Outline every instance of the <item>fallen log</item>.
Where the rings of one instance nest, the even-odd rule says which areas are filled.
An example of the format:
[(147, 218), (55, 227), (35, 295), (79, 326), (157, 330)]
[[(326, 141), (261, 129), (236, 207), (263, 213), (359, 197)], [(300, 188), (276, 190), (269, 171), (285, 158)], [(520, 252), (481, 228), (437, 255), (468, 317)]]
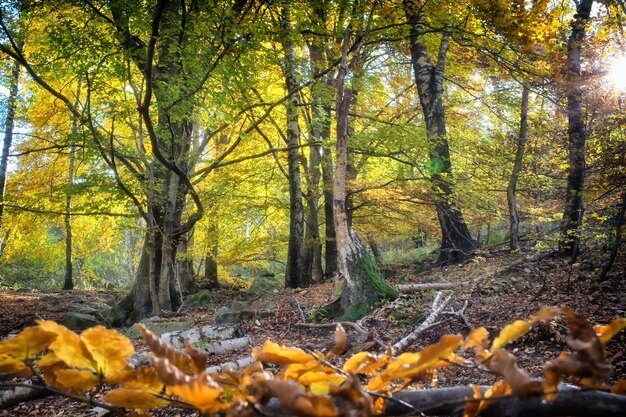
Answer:
[(202, 327), (190, 329), (185, 331), (178, 331), (161, 334), (160, 339), (177, 348), (180, 349), (184, 348), (185, 339), (189, 339), (189, 343), (193, 344), (201, 340), (213, 341), (216, 340), (224, 340), (243, 337), (243, 332), (239, 326), (222, 326), (208, 325)]
[(235, 361), (231, 362), (227, 362), (219, 365), (208, 367), (205, 371), (210, 374), (213, 373), (219, 373), (223, 371), (223, 370), (227, 368), (233, 371), (236, 371), (247, 367), (251, 365), (257, 361), (251, 356), (241, 358)]
[(411, 293), (424, 290), (437, 289), (447, 289), (466, 286), (474, 286), (487, 279), (500, 274), (528, 262), (534, 262), (551, 256), (556, 252), (550, 251), (531, 256), (528, 256), (521, 259), (508, 265), (494, 269), (469, 280), (458, 282), (423, 283), (407, 284), (400, 284), (396, 286), (397, 290), (403, 293)]
[(10, 383), (3, 383), (0, 387), (0, 410), (4, 410), (15, 405), (28, 401), (39, 399), (52, 395), (51, 392), (41, 389), (41, 387), (35, 386), (33, 388), (22, 386), (10, 386)]

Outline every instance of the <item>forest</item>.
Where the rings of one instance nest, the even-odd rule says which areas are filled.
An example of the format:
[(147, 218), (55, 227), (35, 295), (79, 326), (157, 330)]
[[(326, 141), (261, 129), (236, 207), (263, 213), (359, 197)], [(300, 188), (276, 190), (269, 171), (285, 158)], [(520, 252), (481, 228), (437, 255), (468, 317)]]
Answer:
[(0, 314), (0, 415), (86, 416), (96, 408), (98, 415), (358, 416), (389, 415), (626, 416), (626, 335), (626, 255), (622, 236), (626, 202), (626, 1), (618, 0), (7, 0), (0, 2)]

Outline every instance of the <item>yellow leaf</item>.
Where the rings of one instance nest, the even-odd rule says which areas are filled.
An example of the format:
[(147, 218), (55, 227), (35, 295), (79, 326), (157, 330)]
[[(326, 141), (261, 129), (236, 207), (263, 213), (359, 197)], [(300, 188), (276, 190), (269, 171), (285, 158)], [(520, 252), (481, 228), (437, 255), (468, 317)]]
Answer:
[(23, 330), (16, 336), (3, 340), (0, 344), (0, 354), (6, 354), (22, 360), (27, 360), (33, 357), (38, 353), (48, 347), (56, 337), (55, 333), (49, 332), (37, 326), (28, 327)]
[(614, 321), (607, 325), (599, 325), (594, 327), (594, 331), (595, 330), (601, 342), (605, 345), (611, 339), (618, 333), (626, 327), (626, 318), (622, 317), (617, 317)]
[(626, 395), (626, 379), (620, 379), (613, 385), (612, 385), (610, 389), (611, 393), (621, 395)]
[(83, 332), (80, 339), (83, 341), (97, 365), (97, 371), (108, 377), (122, 370), (127, 364), (127, 358), (131, 356), (134, 352), (134, 348), (130, 341), (124, 336), (113, 330), (109, 330), (102, 326), (98, 326), (87, 329)]
[(166, 385), (166, 391), (168, 395), (175, 395), (181, 400), (197, 408), (202, 413), (212, 412), (213, 413), (225, 410), (230, 406), (228, 404), (220, 401), (220, 397), (224, 390), (216, 384), (204, 373), (196, 376), (189, 376), (185, 383), (178, 385)]
[(135, 369), (121, 371), (106, 379), (112, 384), (118, 384), (128, 388), (142, 390), (154, 393), (158, 393), (162, 390), (164, 383), (159, 377), (155, 369), (151, 367), (143, 367)]
[(282, 373), (282, 379), (292, 379), (296, 380), (304, 373), (319, 367), (320, 363), (317, 361), (311, 361), (304, 363), (294, 363), (287, 365)]
[(311, 371), (303, 374), (298, 380), (298, 382), (304, 385), (308, 385), (316, 382), (320, 382), (324, 381), (332, 384), (339, 385), (345, 381), (345, 377), (342, 375), (334, 373), (329, 373), (317, 371)]
[(97, 371), (97, 366), (85, 344), (78, 335), (65, 327), (58, 324), (53, 321), (45, 320), (37, 320), (38, 325), (45, 330), (57, 334), (56, 339), (50, 344), (49, 348), (53, 350), (56, 356), (63, 361), (69, 366)]
[(300, 349), (296, 348), (289, 348), (281, 346), (268, 340), (261, 349), (255, 347), (252, 352), (252, 356), (257, 360), (261, 362), (279, 364), (305, 363), (316, 359), (311, 355), (306, 353)]
[(97, 384), (98, 380), (97, 376), (90, 371), (85, 370), (67, 369), (59, 369), (54, 372), (54, 386), (68, 392), (79, 394), (92, 388)]
[(32, 373), (31, 369), (21, 360), (7, 354), (0, 354), (0, 374), (5, 373), (13, 374), (19, 376), (27, 376)]
[(141, 390), (131, 389), (117, 389), (112, 391), (103, 397), (103, 400), (108, 403), (113, 405), (130, 409), (146, 409), (164, 406), (169, 403), (167, 400), (160, 398), (149, 392)]
[(492, 350), (499, 348), (522, 336), (527, 333), (530, 329), (532, 325), (530, 322), (522, 320), (518, 320), (503, 328), (497, 338), (493, 342), (492, 346)]

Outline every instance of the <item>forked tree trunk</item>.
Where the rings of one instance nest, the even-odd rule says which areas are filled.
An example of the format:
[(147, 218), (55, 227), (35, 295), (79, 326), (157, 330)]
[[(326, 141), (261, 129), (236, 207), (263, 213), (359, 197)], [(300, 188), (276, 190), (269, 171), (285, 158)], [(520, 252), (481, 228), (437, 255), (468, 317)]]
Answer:
[(405, 9), (410, 27), (411, 62), (427, 129), (427, 135), (429, 146), (429, 165), (431, 190), (435, 204), (442, 235), (439, 262), (457, 262), (469, 257), (476, 245), (464, 220), (461, 210), (457, 205), (445, 121), (445, 117), (442, 99), (445, 61), (449, 43), (447, 33), (443, 33), (436, 64), (432, 63), (429, 57), (427, 48), (422, 39), (424, 28), (418, 13), (405, 1)]
[(581, 61), (581, 48), (585, 35), (585, 28), (590, 16), (593, 0), (581, 0), (577, 5), (577, 12), (572, 23), (572, 28), (567, 47), (567, 80), (568, 86), (567, 99), (569, 150), (569, 166), (561, 235), (559, 243), (559, 251), (562, 256), (569, 256), (573, 262), (576, 258), (579, 247), (579, 227), (582, 223), (584, 182), (585, 174), (585, 151), (586, 135), (585, 128), (582, 118), (582, 94)]
[(7, 102), (2, 153), (0, 157), (0, 239), (2, 243), (0, 243), (0, 258), (2, 256), (10, 235), (10, 230), (4, 230), (4, 207), (8, 160), (10, 149), (12, 145), (15, 118), (17, 107), (17, 101), (19, 89), (19, 81), (21, 65), (16, 61), (13, 64), (10, 82), (9, 91), (9, 96)]
[(507, 198), (510, 222), (510, 247), (511, 251), (517, 251), (520, 249), (519, 242), (519, 225), (520, 221), (519, 214), (517, 207), (516, 196), (516, 188), (519, 175), (521, 171), (527, 137), (528, 127), (528, 111), (529, 89), (525, 84), (523, 87), (521, 104), (520, 129), (517, 144), (516, 154), (513, 168), (507, 189)]
[(368, 250), (360, 236), (349, 226), (346, 202), (346, 177), (348, 162), (348, 117), (352, 94), (352, 90), (344, 87), (345, 77), (347, 73), (347, 42), (348, 38), (346, 34), (341, 68), (339, 72), (336, 105), (337, 129), (336, 163), (334, 175), (333, 198), (335, 235), (337, 244), (337, 262), (339, 278), (343, 279), (341, 306), (347, 319), (352, 320), (364, 315), (381, 299), (395, 297), (396, 292), (385, 283), (373, 255)]
[(289, 236), (285, 284), (287, 288), (307, 287), (311, 285), (310, 277), (305, 276), (303, 268), (304, 242), (304, 210), (301, 183), (299, 142), (300, 131), (299, 124), (299, 96), (297, 92), (298, 86), (294, 47), (291, 38), (292, 34), (289, 7), (285, 2), (280, 23), (284, 55), (283, 70), (285, 77), (287, 92), (291, 94), (286, 103), (288, 154), (290, 210)]

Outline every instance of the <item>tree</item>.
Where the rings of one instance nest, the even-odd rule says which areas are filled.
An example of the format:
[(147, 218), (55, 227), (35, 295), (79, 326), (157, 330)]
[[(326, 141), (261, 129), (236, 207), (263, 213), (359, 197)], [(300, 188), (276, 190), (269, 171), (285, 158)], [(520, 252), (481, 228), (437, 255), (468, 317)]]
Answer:
[(442, 34), (436, 64), (432, 63), (424, 39), (425, 29), (420, 7), (411, 1), (404, 1), (404, 8), (410, 28), (411, 62), (426, 126), (429, 146), (429, 164), (431, 189), (436, 208), (442, 234), (439, 261), (444, 262), (455, 262), (467, 258), (475, 247), (475, 243), (471, 236), (460, 209), (457, 205), (450, 156), (443, 103), (443, 91), (444, 72), (449, 45), (450, 34), (444, 29)]
[(567, 103), (569, 151), (569, 163), (565, 201), (559, 249), (560, 253), (564, 256), (570, 256), (572, 260), (576, 259), (579, 248), (579, 238), (578, 233), (579, 227), (582, 222), (585, 172), (585, 151), (586, 133), (583, 118), (582, 100), (583, 92), (583, 80), (581, 76), (581, 50), (585, 35), (585, 29), (590, 16), (593, 0), (582, 0), (576, 4), (576, 13), (572, 22), (572, 29), (567, 44)]
[(528, 111), (529, 89), (525, 84), (522, 91), (520, 122), (520, 127), (517, 144), (513, 170), (512, 170), (507, 189), (507, 201), (509, 210), (510, 228), (510, 247), (511, 251), (518, 251), (520, 247), (519, 244), (519, 225), (520, 221), (519, 214), (517, 207), (516, 196), (516, 188), (519, 175), (521, 171), (528, 131)]

